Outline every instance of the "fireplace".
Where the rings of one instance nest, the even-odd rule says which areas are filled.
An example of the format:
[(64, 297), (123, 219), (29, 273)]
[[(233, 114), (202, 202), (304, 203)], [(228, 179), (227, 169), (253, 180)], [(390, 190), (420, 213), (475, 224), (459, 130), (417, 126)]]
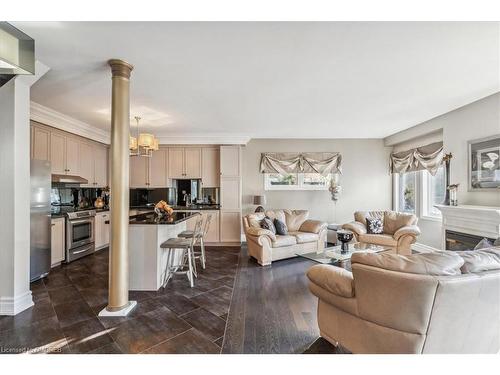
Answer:
[(484, 238), (487, 238), (492, 244), (495, 240), (495, 239), (464, 233), (449, 230), (445, 230), (445, 249), (455, 251), (469, 250), (473, 250), (476, 245)]

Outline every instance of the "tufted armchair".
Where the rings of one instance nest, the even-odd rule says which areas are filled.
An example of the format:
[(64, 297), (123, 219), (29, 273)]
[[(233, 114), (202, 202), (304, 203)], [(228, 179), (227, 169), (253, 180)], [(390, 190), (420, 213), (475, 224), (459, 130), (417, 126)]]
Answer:
[[(420, 234), (420, 230), (417, 225), (418, 218), (412, 214), (403, 213), (392, 211), (358, 211), (354, 213), (354, 221), (343, 225), (343, 229), (351, 230), (354, 234), (357, 241), (392, 247), (396, 250), (398, 254), (411, 254), (411, 244), (415, 243), (417, 238)], [(382, 219), (383, 225), (383, 234), (367, 234), (367, 225), (366, 218), (378, 218)]]

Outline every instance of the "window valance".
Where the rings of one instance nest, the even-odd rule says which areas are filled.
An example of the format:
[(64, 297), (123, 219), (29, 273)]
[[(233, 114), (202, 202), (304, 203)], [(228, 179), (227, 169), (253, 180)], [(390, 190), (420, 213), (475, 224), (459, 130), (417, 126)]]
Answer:
[(441, 165), (443, 161), (444, 152), (443, 151), (443, 142), (438, 142), (405, 151), (390, 154), (390, 169), (391, 173), (403, 173), (421, 170), (427, 170), (434, 176)]
[(281, 174), (302, 173), (318, 173), (325, 176), (331, 173), (341, 173), (341, 162), (342, 158), (339, 152), (318, 152), (314, 153), (261, 153), (260, 173), (277, 173)]

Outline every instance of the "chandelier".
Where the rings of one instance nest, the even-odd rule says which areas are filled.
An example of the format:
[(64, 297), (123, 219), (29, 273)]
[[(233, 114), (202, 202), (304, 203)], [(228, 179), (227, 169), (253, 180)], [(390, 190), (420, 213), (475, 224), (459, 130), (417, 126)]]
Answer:
[(130, 156), (152, 157), (153, 151), (157, 151), (159, 148), (159, 142), (157, 138), (153, 135), (148, 133), (139, 133), (139, 122), (141, 118), (135, 115), (136, 125), (136, 137), (129, 135), (129, 142)]

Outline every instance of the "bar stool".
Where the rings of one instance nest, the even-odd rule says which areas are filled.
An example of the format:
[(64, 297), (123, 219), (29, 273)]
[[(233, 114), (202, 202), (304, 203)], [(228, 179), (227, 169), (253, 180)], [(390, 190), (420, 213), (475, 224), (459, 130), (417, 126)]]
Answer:
[[(206, 266), (205, 248), (204, 239), (208, 232), (212, 218), (213, 214), (208, 214), (205, 221), (203, 230), (198, 237), (197, 240), (199, 240), (200, 244), (201, 251), (199, 252), (194, 251), (194, 259), (199, 259), (203, 270)], [(184, 238), (193, 238), (193, 231), (187, 230), (180, 233), (177, 237)]]
[[(173, 274), (186, 274), (190, 283), (190, 287), (194, 287), (194, 277), (197, 277), (196, 266), (194, 258), (194, 247), (198, 237), (201, 235), (202, 219), (200, 218), (196, 222), (192, 238), (171, 238), (161, 244), (160, 247), (168, 252), (167, 257), (162, 287), (165, 287)], [(181, 258), (179, 263), (175, 263), (175, 249), (181, 249), (182, 253)]]

